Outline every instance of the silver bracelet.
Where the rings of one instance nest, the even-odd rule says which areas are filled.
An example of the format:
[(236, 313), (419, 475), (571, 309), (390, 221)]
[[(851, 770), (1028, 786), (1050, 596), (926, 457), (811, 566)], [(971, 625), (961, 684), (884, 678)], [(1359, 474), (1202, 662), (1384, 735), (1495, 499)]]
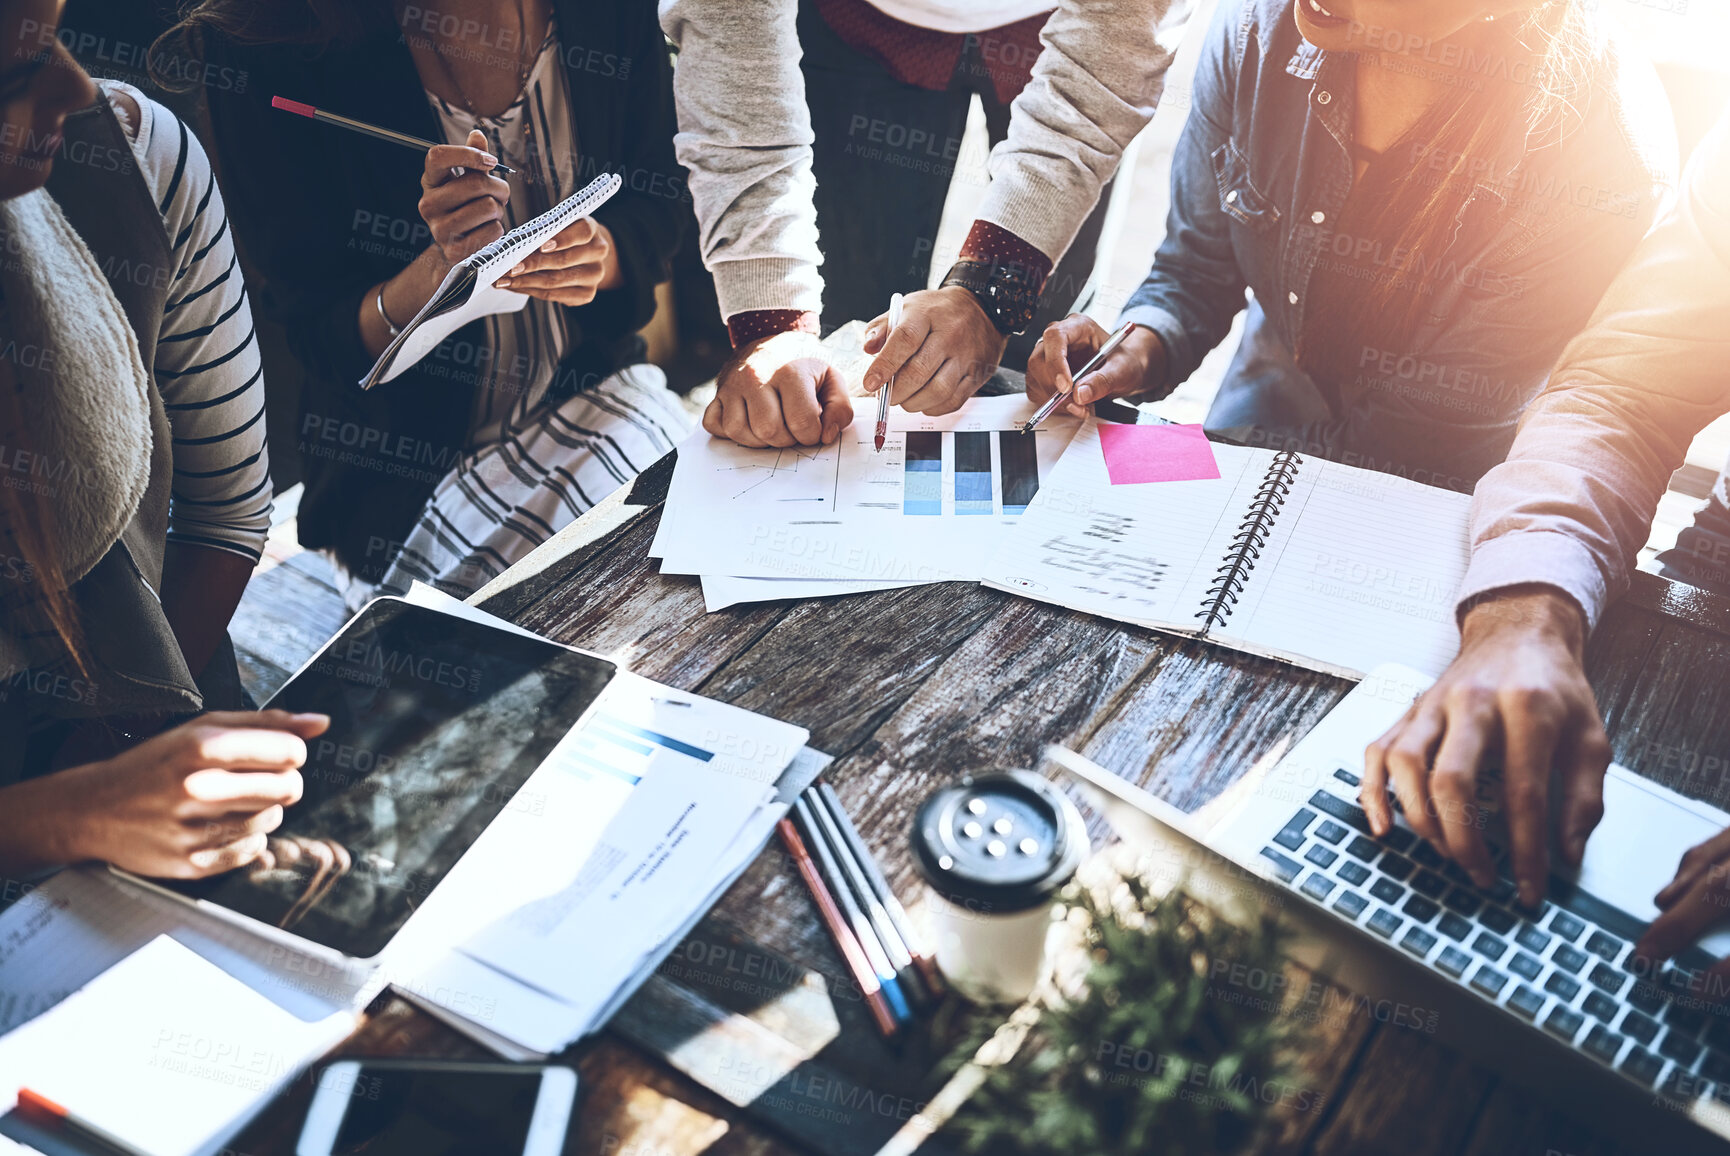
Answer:
[(382, 299), (383, 283), (375, 293), (375, 306), (380, 317), (386, 325), (390, 335), (393, 339), (401, 334), (401, 328), (392, 322), (385, 310)]

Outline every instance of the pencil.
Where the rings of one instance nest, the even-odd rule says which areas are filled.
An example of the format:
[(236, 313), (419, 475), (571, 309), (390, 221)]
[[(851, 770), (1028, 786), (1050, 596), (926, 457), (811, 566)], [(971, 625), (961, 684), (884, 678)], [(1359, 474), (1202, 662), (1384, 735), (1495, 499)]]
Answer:
[(826, 781), (820, 781), (815, 788), (833, 816), (843, 838), (877, 895), (886, 914), (898, 933), (927, 989), (935, 996), (941, 995), (946, 988), (933, 956), (883, 874), (879, 865), (842, 805), (833, 786)]
[(58, 1103), (27, 1088), (20, 1088), (17, 1093), (17, 1107), (22, 1113), (54, 1121), (59, 1130), (75, 1141), (92, 1141), (123, 1156), (147, 1156), (139, 1148), (94, 1124), (79, 1117)]
[(804, 836), (830, 892), (845, 915), (866, 958), (876, 972), (881, 990), (898, 1022), (905, 1023), (912, 1019), (911, 1011), (896, 975), (896, 971), (870, 922), (855, 899), (837, 862), (835, 853), (814, 818), (809, 796), (801, 796), (794, 804), (795, 821)]
[(826, 926), (861, 992), (880, 1032), (887, 1037), (893, 1037), (899, 1029), (899, 1025), (882, 991), (876, 974), (853, 935), (834, 900), (829, 894), (801, 837), (790, 819), (782, 817), (777, 824), (777, 832), (799, 870)]
[[(438, 143), (318, 109), (313, 106), (274, 95), (270, 104), (275, 108), (422, 152), (429, 150)], [(505, 176), (514, 174), (517, 170), (500, 162), (491, 171), (492, 175)]]

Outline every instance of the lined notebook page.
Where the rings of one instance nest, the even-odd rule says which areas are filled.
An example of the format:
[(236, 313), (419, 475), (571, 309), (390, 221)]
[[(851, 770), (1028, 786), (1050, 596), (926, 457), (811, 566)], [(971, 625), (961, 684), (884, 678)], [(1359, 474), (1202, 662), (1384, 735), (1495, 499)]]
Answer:
[(1467, 522), (1471, 496), (1307, 456), (1297, 471), (1296, 482), (1228, 623), (1213, 633), (1222, 641), (1345, 671), (1365, 672), (1384, 662), (1400, 662), (1434, 676), (1443, 670), (1459, 648), (1453, 605), (1469, 556)]
[(1220, 444), (1213, 447), (1221, 475), (1220, 479), (1111, 486), (1094, 420), (1079, 431), (1012, 535), (985, 569), (985, 585), (1103, 616), (1180, 630), (1199, 630), (1198, 610), (1274, 454)]

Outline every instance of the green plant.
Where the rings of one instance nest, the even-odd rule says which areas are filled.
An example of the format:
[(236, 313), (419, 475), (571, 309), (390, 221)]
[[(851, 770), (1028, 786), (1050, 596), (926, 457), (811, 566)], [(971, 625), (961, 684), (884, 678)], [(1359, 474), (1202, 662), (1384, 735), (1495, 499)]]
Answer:
[[(1055, 1156), (1106, 1156), (1155, 1153), (1165, 1156), (1216, 1156), (1243, 1148), (1263, 1125), (1272, 1106), (1304, 1094), (1292, 1081), (1286, 1047), (1291, 1022), (1281, 1015), (1284, 935), (1272, 916), (1259, 916), (1248, 927), (1228, 922), (1181, 887), (1157, 898), (1140, 879), (1129, 875), (1097, 890), (1073, 884), (1064, 897), (1087, 959), (1080, 982), (1066, 994), (1042, 993), (1018, 1018), (1031, 1025), (1011, 1057), (984, 1065), (983, 1082), (950, 1122), (965, 1148)], [(980, 1022), (948, 1061), (956, 1069), (974, 1060), (998, 1024)]]

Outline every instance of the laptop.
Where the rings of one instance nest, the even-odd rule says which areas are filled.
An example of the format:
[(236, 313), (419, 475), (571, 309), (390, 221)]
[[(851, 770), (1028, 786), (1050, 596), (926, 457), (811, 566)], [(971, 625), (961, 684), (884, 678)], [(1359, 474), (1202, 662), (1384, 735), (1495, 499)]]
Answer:
[(1394, 723), (1431, 680), (1413, 669), (1389, 665), (1375, 670), (1284, 756), (1238, 785), (1238, 798), (1208, 813), (1188, 815), (1070, 751), (1049, 747), (1048, 755), (1083, 784), (1083, 791), (1127, 842), (1158, 846), (1205, 895), (1210, 884), (1260, 907), (1280, 910), (1299, 934), (1294, 958), (1358, 993), (1430, 1009), (1442, 1040), (1556, 1099), (1566, 1110), (1633, 1141), (1637, 1150), (1722, 1151), (1730, 1132), (1730, 983), (1707, 977), (1706, 970), (1730, 953), (1730, 930), (1716, 931), (1655, 974), (1633, 963), (1632, 946), (1658, 912), (1651, 899), (1671, 879), (1684, 851), (1730, 825), (1730, 816), (1612, 764), (1605, 783), (1605, 812), (1578, 871), (1553, 876), (1546, 899), (1535, 912), (1517, 906), (1494, 787), (1484, 791), (1485, 833), (1501, 877), (1488, 892), (1418, 838), (1396, 811), (1397, 827), (1383, 840), (1374, 839), (1358, 799), (1364, 748)]

